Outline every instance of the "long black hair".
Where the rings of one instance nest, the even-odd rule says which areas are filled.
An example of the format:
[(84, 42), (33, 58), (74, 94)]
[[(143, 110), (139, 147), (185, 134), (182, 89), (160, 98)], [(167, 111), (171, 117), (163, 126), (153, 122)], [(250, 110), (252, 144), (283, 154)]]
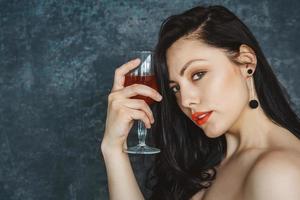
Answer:
[(204, 188), (210, 187), (212, 182), (215, 178), (217, 172), (215, 167), (219, 165), (224, 157), (227, 149), (225, 135), (215, 138), (209, 138), (204, 134), (203, 130), (195, 125), (180, 109), (176, 101), (174, 94), (169, 90), (168, 83), (168, 71), (166, 61), (166, 51), (177, 40), (182, 37), (193, 35), (202, 42), (214, 47), (223, 49), (230, 53), (238, 53), (241, 45), (246, 44), (254, 50), (257, 58), (257, 65), (256, 70), (253, 76), (255, 87), (260, 105), (268, 118), (278, 125), (287, 129), (300, 139), (300, 121), (298, 117), (289, 105), (290, 101), (284, 89), (275, 76), (260, 47), (256, 39), (244, 23), (239, 18), (226, 8), (222, 6), (216, 5), (214, 6), (198, 6), (179, 14), (168, 17), (163, 23), (160, 30), (158, 43), (155, 50), (155, 66), (160, 92), (163, 97), (163, 101), (154, 107), (154, 113), (156, 122), (153, 128), (153, 135), (155, 143), (162, 151), (155, 159), (155, 162), (148, 175), (148, 184), (152, 189), (152, 194), (150, 199), (157, 200), (162, 199), (164, 200), (189, 199), (196, 193)]

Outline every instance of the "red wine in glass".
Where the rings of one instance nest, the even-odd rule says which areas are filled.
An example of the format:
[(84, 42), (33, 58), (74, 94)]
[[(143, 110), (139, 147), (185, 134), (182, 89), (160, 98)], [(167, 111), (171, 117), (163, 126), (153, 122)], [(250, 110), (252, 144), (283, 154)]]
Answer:
[[(131, 75), (126, 75), (125, 78), (125, 82), (124, 86), (128, 86), (134, 84), (141, 84), (146, 85), (156, 90), (158, 90), (157, 83), (154, 75), (139, 76)], [(152, 98), (143, 96), (141, 95), (137, 95), (131, 98), (137, 99), (141, 99), (143, 100), (149, 105), (153, 104), (155, 102)]]

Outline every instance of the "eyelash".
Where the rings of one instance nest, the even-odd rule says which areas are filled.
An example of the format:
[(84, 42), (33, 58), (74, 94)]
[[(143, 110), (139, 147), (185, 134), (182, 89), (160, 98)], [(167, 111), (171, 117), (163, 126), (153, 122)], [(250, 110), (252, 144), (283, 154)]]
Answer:
[[(196, 73), (195, 73), (192, 75), (192, 80), (196, 81), (196, 80), (200, 80), (205, 74), (207, 72), (198, 72)], [(195, 75), (198, 75), (201, 74), (200, 76), (201, 77), (195, 80), (193, 78)]]
[[(175, 94), (175, 93), (179, 91), (180, 87), (177, 85), (170, 87), (170, 91)], [(175, 87), (177, 90), (178, 91), (174, 91)]]
[[(207, 72), (196, 72), (198, 73), (194, 73), (191, 78), (192, 78), (193, 81), (196, 81), (201, 79), (206, 73)], [(170, 87), (171, 92), (175, 93), (174, 94), (178, 92), (180, 88), (180, 86), (179, 85), (175, 85), (175, 86)], [(196, 75), (199, 75), (200, 73), (200, 78), (194, 79), (195, 74)], [(178, 91), (174, 91), (175, 87), (177, 90)]]

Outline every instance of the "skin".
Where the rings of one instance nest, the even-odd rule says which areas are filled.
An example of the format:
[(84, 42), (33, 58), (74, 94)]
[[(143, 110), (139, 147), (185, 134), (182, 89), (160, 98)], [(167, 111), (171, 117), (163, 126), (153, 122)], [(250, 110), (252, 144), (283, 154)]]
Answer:
[[(261, 200), (270, 199), (274, 200), (285, 199), (294, 200), (299, 199), (300, 177), (300, 141), (287, 130), (278, 126), (268, 119), (261, 108), (253, 109), (248, 108), (249, 92), (251, 85), (251, 78), (247, 73), (247, 69), (256, 70), (256, 57), (253, 51), (245, 45), (241, 45), (238, 61), (243, 64), (238, 65), (232, 62), (224, 50), (208, 46), (195, 39), (187, 38), (180, 38), (167, 50), (167, 61), (170, 79), (174, 81), (169, 86), (174, 89), (179, 86), (179, 91), (175, 90), (178, 104), (184, 113), (191, 118), (191, 114), (197, 111), (213, 111), (208, 121), (200, 126), (208, 137), (214, 138), (225, 134), (228, 146), (225, 158), (217, 169), (217, 177), (210, 188), (199, 192), (193, 196), (192, 200), (213, 200), (218, 199), (227, 200)], [(140, 60), (132, 60), (116, 69), (113, 86), (108, 98), (107, 115), (103, 140), (101, 144), (101, 148), (107, 172), (110, 200), (137, 200), (144, 199), (135, 177), (128, 155), (122, 151), (126, 144), (126, 140), (134, 120), (142, 120), (149, 129), (154, 122), (153, 114), (149, 107), (143, 100), (131, 99), (131, 97), (138, 95), (147, 96), (157, 101), (161, 101), (162, 97), (158, 92), (144, 85), (132, 85), (124, 88), (125, 75), (131, 70), (138, 66)], [(195, 61), (189, 65), (182, 77), (180, 72), (185, 64), (195, 59), (205, 59), (206, 61)], [(254, 99), (257, 94), (254, 90)]]
[[(277, 125), (267, 118), (260, 106), (252, 110), (248, 105), (250, 98), (250, 89), (256, 90), (249, 79), (253, 78), (246, 73), (249, 68), (255, 71), (257, 62), (255, 54), (251, 48), (246, 45), (241, 45), (239, 55), (237, 59), (241, 64), (238, 65), (230, 60), (227, 53), (222, 49), (209, 46), (198, 40), (188, 37), (183, 37), (176, 41), (167, 51), (167, 64), (169, 72), (170, 86), (176, 96), (177, 102), (183, 112), (192, 120), (191, 114), (195, 112), (202, 112), (213, 111), (208, 121), (202, 125), (198, 125), (208, 137), (214, 138), (225, 134), (228, 147), (225, 158), (217, 168), (218, 174), (211, 187), (196, 194), (192, 199), (200, 199), (211, 200), (215, 199), (230, 200), (239, 199), (250, 200), (271, 199), (276, 200), (285, 198), (292, 200), (300, 199), (300, 191), (296, 188), (300, 188), (300, 140), (287, 130)], [(182, 76), (180, 72), (188, 62), (189, 64)], [(254, 98), (257, 99), (256, 94), (254, 90)]]
[[(256, 70), (256, 58), (253, 51), (245, 45), (241, 45), (240, 50), (239, 62), (244, 64), (237, 65), (230, 61), (225, 51), (205, 45), (199, 41), (188, 38), (181, 38), (170, 47), (167, 52), (167, 61), (170, 79), (174, 81), (169, 87), (180, 86), (179, 91), (175, 90), (178, 104), (183, 112), (190, 118), (192, 113), (196, 111), (214, 111), (206, 123), (200, 126), (208, 137), (213, 138), (225, 134), (228, 146), (225, 158), (217, 169), (217, 177), (209, 189), (200, 191), (193, 196), (192, 200), (213, 200), (217, 199), (228, 200), (261, 200), (270, 199), (274, 200), (285, 199), (293, 200), (300, 199), (300, 194), (298, 188), (300, 188), (300, 141), (287, 130), (278, 126), (268, 119), (260, 107), (251, 110), (248, 106), (250, 85), (250, 78), (246, 72), (249, 68)], [(110, 200), (137, 200), (144, 199), (135, 177), (128, 155), (121, 150), (126, 146), (126, 140), (134, 120), (142, 120), (149, 129), (154, 121), (153, 115), (148, 105), (141, 100), (131, 99), (135, 95), (147, 96), (157, 101), (161, 101), (161, 95), (151, 88), (143, 85), (132, 85), (124, 88), (125, 75), (132, 69), (138, 66), (140, 60), (132, 60), (116, 69), (113, 86), (108, 98), (107, 115), (104, 136), (101, 144), (101, 148), (107, 172)], [(193, 62), (186, 70), (184, 74), (180, 76), (181, 67), (193, 59), (206, 59), (206, 61)], [(203, 71), (207, 73), (197, 73)]]

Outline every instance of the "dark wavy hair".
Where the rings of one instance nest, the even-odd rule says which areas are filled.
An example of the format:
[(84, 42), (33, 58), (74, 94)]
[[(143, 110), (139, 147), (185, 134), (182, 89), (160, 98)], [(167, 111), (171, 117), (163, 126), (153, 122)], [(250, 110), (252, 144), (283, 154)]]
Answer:
[(160, 92), (163, 97), (163, 101), (155, 106), (153, 110), (156, 121), (152, 129), (154, 142), (162, 151), (158, 154), (152, 167), (148, 172), (147, 187), (152, 190), (150, 199), (155, 200), (182, 200), (191, 198), (193, 195), (204, 188), (210, 187), (212, 182), (215, 178), (217, 172), (215, 167), (219, 165), (224, 157), (227, 149), (225, 135), (215, 138), (209, 138), (204, 134), (203, 130), (195, 125), (180, 109), (176, 101), (174, 94), (169, 90), (168, 83), (168, 71), (166, 61), (166, 51), (172, 44), (180, 38), (193, 35), (193, 39), (197, 39), (213, 47), (224, 49), (231, 54), (239, 52), (240, 45), (245, 44), (253, 49), (257, 58), (257, 66), (254, 75), (254, 82), (260, 104), (267, 117), (280, 126), (287, 129), (300, 139), (300, 120), (288, 103), (291, 103), (287, 94), (275, 76), (256, 39), (244, 23), (239, 18), (226, 8), (222, 6), (217, 5), (213, 6), (198, 6), (179, 14), (168, 17), (163, 23), (160, 30), (159, 39), (155, 51), (155, 66)]

